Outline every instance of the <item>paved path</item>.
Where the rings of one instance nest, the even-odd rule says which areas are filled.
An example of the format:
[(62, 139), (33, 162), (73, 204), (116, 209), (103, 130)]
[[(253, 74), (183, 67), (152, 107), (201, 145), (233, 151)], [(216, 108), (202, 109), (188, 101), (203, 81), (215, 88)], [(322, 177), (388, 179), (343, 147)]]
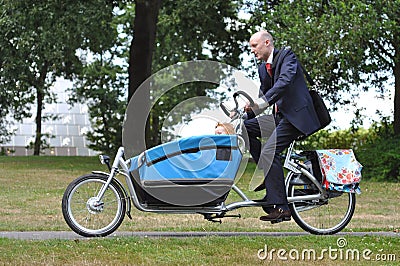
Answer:
[[(309, 233), (303, 232), (119, 232), (117, 231), (106, 237), (149, 237), (153, 238), (168, 237), (196, 237), (219, 236), (223, 237), (244, 236), (258, 236), (271, 237), (294, 236), (309, 235)], [(36, 240), (59, 239), (83, 239), (85, 238), (71, 231), (46, 231), (10, 232), (2, 231), (0, 234), (0, 238), (20, 239), (27, 240)], [(400, 237), (400, 232), (345, 232), (336, 234), (334, 236), (379, 236)]]

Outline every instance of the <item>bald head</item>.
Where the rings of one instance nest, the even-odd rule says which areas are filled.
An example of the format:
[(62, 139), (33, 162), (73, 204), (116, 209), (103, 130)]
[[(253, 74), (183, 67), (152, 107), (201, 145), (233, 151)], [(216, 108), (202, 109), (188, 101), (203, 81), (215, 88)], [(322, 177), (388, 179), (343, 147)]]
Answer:
[(258, 32), (257, 32), (251, 36), (250, 41), (253, 39), (257, 39), (263, 42), (267, 40), (269, 40), (272, 46), (273, 44), (273, 38), (271, 34), (267, 31), (266, 30), (262, 30)]
[(274, 48), (272, 35), (267, 31), (266, 30), (262, 30), (252, 35), (249, 42), (251, 50), (251, 52), (255, 55), (258, 60), (262, 60), (267, 61), (268, 58), (272, 52)]

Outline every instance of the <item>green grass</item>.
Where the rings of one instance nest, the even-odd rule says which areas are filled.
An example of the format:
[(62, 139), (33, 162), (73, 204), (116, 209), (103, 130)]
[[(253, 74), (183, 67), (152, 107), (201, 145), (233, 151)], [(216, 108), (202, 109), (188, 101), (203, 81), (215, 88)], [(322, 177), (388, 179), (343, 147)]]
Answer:
[(63, 219), (60, 210), (62, 195), (68, 183), (78, 176), (91, 171), (90, 169), (105, 170), (103, 166), (99, 164), (97, 158), (93, 157), (52, 157), (48, 156), (38, 157), (31, 156), (29, 157), (0, 157), (0, 231), (11, 230), (21, 231), (32, 230), (56, 230), (67, 229), (62, 222)]
[[(267, 245), (269, 249), (284, 249), (288, 252), (292, 249), (314, 249), (319, 253), (325, 248), (335, 248), (339, 236), (314, 236), (309, 235), (292, 237), (221, 237), (181, 238), (138, 238), (134, 237), (103, 239), (30, 241), (22, 240), (0, 239), (0, 265), (155, 265), (246, 265), (261, 264), (282, 265), (288, 263), (277, 259), (261, 261), (257, 256), (257, 251)], [(95, 157), (42, 157), (0, 157), (0, 231), (39, 231), (43, 230), (70, 231), (62, 217), (61, 200), (64, 190), (73, 179), (94, 170), (106, 171), (105, 166), (100, 165)], [(132, 213), (133, 220), (126, 218), (118, 230), (123, 231), (264, 231), (303, 231), (292, 221), (273, 225), (259, 221), (258, 217), (264, 213), (258, 208), (245, 208), (235, 212), (241, 214), (242, 218), (225, 218), (222, 224), (211, 223), (205, 220), (199, 215), (165, 215), (141, 212), (135, 209)], [(355, 231), (398, 231), (400, 227), (400, 219), (398, 213), (400, 209), (400, 183), (381, 183), (362, 181), (362, 194), (357, 197), (357, 205), (354, 217), (344, 232)], [(365, 237), (345, 236), (349, 248), (363, 250), (368, 248), (375, 254), (395, 254), (400, 261), (399, 253), (400, 239), (387, 237)], [(248, 183), (253, 165), (250, 165), (242, 179), (238, 182), (238, 186), (247, 191)], [(332, 260), (326, 254), (325, 259), (316, 263), (326, 265), (343, 265), (349, 262), (344, 260)], [(261, 198), (264, 192), (249, 192), (249, 198)], [(288, 261), (298, 264), (309, 265), (310, 261)], [(354, 264), (369, 265), (371, 261), (361, 260)], [(231, 194), (228, 199), (230, 201), (238, 199), (237, 195)], [(393, 265), (397, 262), (386, 262), (379, 264)]]
[[(363, 237), (345, 236), (346, 246), (337, 245), (339, 237), (335, 236), (324, 237), (310, 236), (294, 237), (273, 237), (269, 238), (261, 237), (227, 237), (177, 238), (153, 238), (149, 239), (136, 237), (81, 240), (63, 240), (29, 241), (0, 239), (0, 264), (28, 265), (254, 265), (261, 264), (276, 265), (293, 264), (308, 265), (312, 262), (323, 265), (370, 265), (372, 260), (385, 258), (386, 261), (380, 261), (379, 265), (393, 265), (400, 260), (399, 255), (400, 238), (380, 237)], [(368, 249), (372, 252), (363, 257), (363, 252)], [(356, 253), (350, 253), (346, 250), (350, 250)], [(276, 253), (281, 249), (280, 254)], [(279, 258), (286, 258), (286, 261)], [(323, 253), (324, 249), (328, 250)]]
[[(97, 157), (44, 157), (0, 157), (0, 231), (70, 230), (63, 219), (61, 209), (61, 200), (65, 189), (72, 180), (81, 175), (89, 173), (93, 170), (106, 171), (106, 166), (99, 164)], [(205, 220), (199, 215), (180, 215), (145, 213), (132, 209), (132, 220), (126, 217), (119, 230), (134, 231), (185, 231), (189, 230), (200, 231), (302, 231), (293, 221), (274, 225), (261, 222), (257, 218), (264, 214), (260, 208), (244, 208), (233, 212), (242, 214), (242, 218), (225, 218), (222, 224), (212, 223)], [(361, 184), (362, 194), (357, 197), (356, 211), (352, 220), (344, 231), (392, 231), (400, 229), (400, 218), (397, 214), (400, 210), (400, 183), (380, 183), (363, 181)], [(260, 198), (264, 195), (263, 191), (257, 193), (248, 191), (248, 183), (255, 166), (250, 163), (243, 177), (239, 180), (238, 185), (247, 193), (250, 198)], [(234, 192), (228, 196), (228, 202), (240, 199)]]

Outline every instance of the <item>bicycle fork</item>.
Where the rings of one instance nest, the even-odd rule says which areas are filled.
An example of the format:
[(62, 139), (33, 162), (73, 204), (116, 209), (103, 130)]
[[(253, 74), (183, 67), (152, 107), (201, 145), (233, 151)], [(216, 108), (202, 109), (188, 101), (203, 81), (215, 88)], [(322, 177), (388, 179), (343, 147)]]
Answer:
[(96, 197), (96, 198), (99, 203), (102, 199), (108, 187), (112, 181), (115, 176), (117, 175), (119, 170), (118, 169), (119, 162), (122, 157), (124, 153), (124, 149), (121, 147), (120, 147), (113, 162), (110, 173), (106, 182), (101, 188), (99, 192)]

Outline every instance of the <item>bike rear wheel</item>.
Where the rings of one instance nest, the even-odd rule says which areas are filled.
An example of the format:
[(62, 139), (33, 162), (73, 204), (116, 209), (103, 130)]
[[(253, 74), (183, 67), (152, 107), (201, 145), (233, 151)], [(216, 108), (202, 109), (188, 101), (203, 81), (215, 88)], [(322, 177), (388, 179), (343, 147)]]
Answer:
[(126, 209), (126, 203), (123, 192), (119, 185), (114, 181), (111, 182), (102, 199), (98, 201), (97, 194), (107, 182), (107, 176), (92, 174), (78, 177), (69, 185), (64, 193), (62, 201), (62, 210), (65, 221), (72, 230), (78, 234), (87, 237), (99, 237), (109, 235), (117, 229), (123, 221)]
[[(316, 235), (328, 235), (337, 233), (344, 229), (350, 221), (355, 211), (356, 198), (354, 193), (344, 193), (336, 191), (328, 191), (329, 199), (311, 200), (307, 200), (299, 201), (289, 204), (292, 216), (296, 223), (304, 230)], [(292, 197), (304, 195), (317, 194), (318, 191), (314, 184), (296, 184), (296, 182), (291, 182), (297, 175), (290, 175), (288, 182), (288, 196)]]

